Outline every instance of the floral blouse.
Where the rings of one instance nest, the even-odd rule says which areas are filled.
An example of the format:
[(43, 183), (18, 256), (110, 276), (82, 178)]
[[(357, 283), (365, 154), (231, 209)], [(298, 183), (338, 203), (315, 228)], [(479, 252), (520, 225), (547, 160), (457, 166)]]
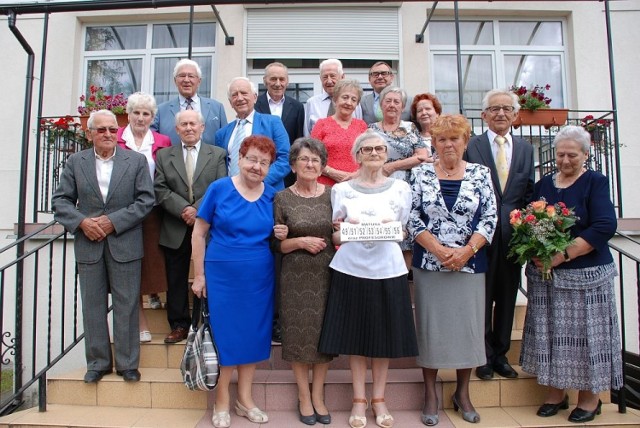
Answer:
[[(408, 158), (414, 155), (416, 149), (426, 147), (423, 140), (420, 138), (414, 123), (407, 121), (401, 121), (396, 131), (392, 133), (384, 131), (376, 122), (369, 125), (369, 128), (378, 132), (388, 145), (387, 163)], [(394, 178), (401, 179), (409, 183), (410, 175), (410, 170), (399, 170), (390, 175)]]
[[(451, 210), (447, 208), (433, 164), (423, 164), (413, 169), (411, 177), (412, 205), (408, 226), (409, 235), (414, 239), (422, 232), (428, 230), (443, 245), (453, 248), (462, 247), (466, 245), (473, 233), (479, 233), (490, 243), (495, 232), (497, 220), (497, 207), (489, 168), (479, 164), (467, 163), (458, 194)], [(414, 250), (414, 266), (429, 271), (446, 271), (437, 257), (416, 244)], [(486, 251), (484, 246), (460, 271), (470, 273), (478, 273), (487, 271)]]

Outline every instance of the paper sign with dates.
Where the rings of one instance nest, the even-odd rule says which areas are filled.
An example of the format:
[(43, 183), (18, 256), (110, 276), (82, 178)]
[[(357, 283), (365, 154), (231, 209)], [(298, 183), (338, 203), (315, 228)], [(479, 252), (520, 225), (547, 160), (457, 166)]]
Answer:
[(380, 222), (369, 222), (355, 224), (344, 222), (340, 224), (340, 234), (341, 242), (356, 241), (395, 241), (399, 242), (403, 240), (403, 229), (400, 221), (393, 221), (384, 223)]

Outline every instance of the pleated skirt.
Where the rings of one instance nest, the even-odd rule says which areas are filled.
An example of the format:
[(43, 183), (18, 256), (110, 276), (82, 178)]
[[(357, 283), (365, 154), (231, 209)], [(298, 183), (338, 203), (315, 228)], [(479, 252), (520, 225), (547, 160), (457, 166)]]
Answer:
[(396, 278), (378, 279), (366, 279), (351, 276), (334, 270), (319, 345), (319, 351), (328, 354), (356, 355), (374, 358), (391, 358), (417, 356), (417, 345), (409, 287), (406, 274)]
[(457, 369), (477, 367), (486, 363), (484, 335), (485, 273), (474, 274), (458, 272), (434, 272), (413, 268), (414, 282), (417, 336), (420, 354), (416, 360), (419, 366), (434, 369)]

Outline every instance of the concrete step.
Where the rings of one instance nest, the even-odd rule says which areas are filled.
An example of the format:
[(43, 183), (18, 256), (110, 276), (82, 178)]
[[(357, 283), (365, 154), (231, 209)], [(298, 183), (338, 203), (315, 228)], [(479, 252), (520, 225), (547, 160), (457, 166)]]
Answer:
[[(48, 405), (47, 412), (41, 413), (34, 408), (0, 418), (0, 428), (91, 427), (136, 428), (211, 428), (212, 409), (193, 410), (175, 409), (124, 408), (106, 406), (96, 407), (77, 405), (52, 405)], [(440, 421), (438, 428), (485, 427), (576, 427), (566, 420), (570, 411), (562, 411), (556, 416), (544, 419), (535, 416), (537, 406), (521, 406), (519, 407), (494, 407), (478, 409), (482, 422), (473, 425), (463, 421), (460, 414), (448, 409), (439, 412)], [(640, 427), (640, 412), (630, 408), (626, 414), (618, 413), (616, 405), (608, 404), (603, 406), (601, 415), (585, 426), (592, 427)], [(298, 420), (297, 411), (269, 411), (269, 424), (254, 424), (232, 413), (231, 418), (233, 428), (256, 428), (260, 426), (275, 428), (299, 428), (303, 426)], [(394, 426), (400, 428), (417, 428), (424, 427), (420, 420), (420, 411), (410, 410), (390, 410), (395, 420)], [(332, 422), (328, 427), (348, 427), (349, 411), (332, 411)], [(367, 410), (368, 426), (375, 427), (372, 412)]]

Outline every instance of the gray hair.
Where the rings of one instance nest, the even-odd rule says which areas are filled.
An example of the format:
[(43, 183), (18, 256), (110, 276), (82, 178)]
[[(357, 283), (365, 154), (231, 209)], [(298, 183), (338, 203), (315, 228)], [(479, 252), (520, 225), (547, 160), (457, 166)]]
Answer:
[(321, 166), (323, 170), (326, 165), (328, 155), (324, 144), (320, 141), (314, 138), (308, 137), (302, 137), (295, 140), (293, 144), (291, 145), (289, 155), (289, 163), (292, 167), (294, 165), (301, 150), (306, 148), (314, 154), (319, 156), (321, 160)]
[(343, 73), (343, 68), (342, 64), (340, 60), (334, 58), (330, 58), (325, 60), (321, 62), (319, 66), (319, 71), (322, 75), (322, 71), (325, 66), (332, 65), (336, 65), (338, 69), (338, 72), (341, 76)]
[(197, 113), (197, 117), (200, 123), (203, 124), (205, 123), (204, 117), (201, 112), (193, 110), (180, 110), (175, 116), (175, 125), (178, 126), (180, 120), (180, 116), (185, 112), (189, 111), (193, 111)]
[(252, 91), (256, 96), (258, 95), (258, 91), (256, 85), (249, 79), (245, 77), (241, 76), (237, 77), (235, 77), (231, 80), (227, 86), (227, 96), (229, 100), (231, 97), (231, 87), (235, 82), (240, 81), (244, 81), (249, 83)]
[(356, 163), (360, 164), (358, 157), (358, 154), (363, 144), (367, 141), (373, 139), (380, 141), (383, 144), (388, 147), (388, 146), (385, 140), (378, 132), (374, 130), (369, 128), (364, 132), (357, 137), (353, 144), (351, 152), (352, 156)]
[(332, 100), (336, 100), (343, 91), (347, 89), (355, 89), (358, 94), (358, 103), (362, 98), (363, 94), (363, 90), (360, 85), (359, 81), (355, 79), (343, 79), (336, 82), (334, 87)]
[(287, 74), (288, 72), (288, 67), (282, 63), (280, 62), (272, 62), (266, 66), (264, 70), (266, 75), (267, 72), (270, 68), (275, 67), (280, 67), (284, 69)]
[(552, 144), (555, 148), (559, 142), (571, 140), (579, 144), (583, 153), (587, 153), (590, 152), (591, 142), (591, 137), (589, 133), (581, 126), (569, 125), (562, 127), (555, 137)]
[(402, 89), (398, 87), (392, 86), (387, 86), (381, 91), (380, 96), (380, 102), (381, 104), (387, 94), (391, 93), (391, 92), (399, 94), (401, 96), (401, 100), (403, 108), (406, 106), (407, 98), (407, 93)]
[(174, 79), (176, 78), (181, 68), (185, 66), (190, 66), (195, 67), (198, 78), (202, 78), (202, 74), (201, 69), (197, 62), (194, 61), (190, 59), (180, 59), (176, 64), (173, 71), (173, 75)]
[(129, 113), (136, 109), (146, 109), (150, 111), (155, 118), (157, 111), (157, 105), (155, 99), (152, 95), (142, 92), (135, 92), (128, 97), (127, 101), (126, 112)]
[(482, 108), (484, 112), (489, 106), (489, 102), (492, 97), (500, 95), (504, 95), (509, 96), (512, 100), (512, 105), (514, 109), (514, 113), (516, 113), (520, 110), (520, 106), (518, 96), (510, 90), (506, 89), (493, 89), (488, 91), (483, 98), (482, 103)]
[(97, 116), (108, 116), (113, 119), (114, 123), (116, 123), (116, 127), (117, 125), (117, 119), (115, 114), (111, 111), (106, 109), (101, 109), (103, 110), (99, 110), (90, 112), (89, 118), (87, 122), (87, 127), (90, 129), (94, 129), (93, 125), (95, 120), (96, 115)]

